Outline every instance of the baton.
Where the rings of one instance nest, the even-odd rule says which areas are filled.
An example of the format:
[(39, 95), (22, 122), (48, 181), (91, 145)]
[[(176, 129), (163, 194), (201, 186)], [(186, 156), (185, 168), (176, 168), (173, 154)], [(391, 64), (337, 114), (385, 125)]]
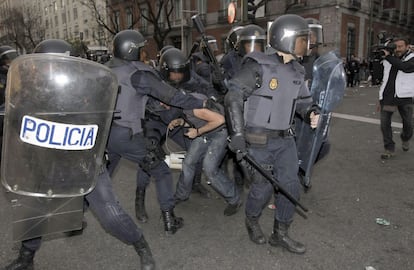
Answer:
[(308, 209), (304, 206), (297, 200), (287, 191), (279, 185), (278, 180), (276, 179), (262, 168), (260, 164), (259, 164), (248, 154), (247, 154), (242, 158), (245, 160), (250, 164), (260, 173), (266, 178), (267, 178), (274, 188), (276, 192), (280, 192), (283, 195), (292, 203), (296, 206), (299, 206), (303, 211), (308, 212)]

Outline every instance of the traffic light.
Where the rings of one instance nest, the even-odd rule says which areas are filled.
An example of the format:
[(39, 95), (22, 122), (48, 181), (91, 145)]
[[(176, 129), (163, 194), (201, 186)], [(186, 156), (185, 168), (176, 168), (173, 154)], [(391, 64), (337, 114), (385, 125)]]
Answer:
[(247, 20), (254, 22), (253, 21), (255, 20), (256, 16), (257, 7), (256, 6), (254, 2), (256, 2), (253, 0), (247, 0)]

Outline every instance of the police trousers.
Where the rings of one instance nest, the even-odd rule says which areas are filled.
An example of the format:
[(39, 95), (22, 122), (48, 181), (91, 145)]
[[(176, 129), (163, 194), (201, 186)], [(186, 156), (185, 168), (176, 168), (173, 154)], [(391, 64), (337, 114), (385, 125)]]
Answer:
[[(114, 193), (111, 180), (107, 171), (106, 170), (98, 176), (96, 187), (91, 192), (85, 196), (85, 198), (89, 204), (89, 208), (93, 213), (105, 230), (105, 231), (109, 233), (126, 244), (131, 245), (139, 241), (143, 234), (141, 229), (135, 224), (133, 220), (124, 210), (119, 203), (118, 199)], [(41, 237), (40, 237), (22, 241), (22, 245), (28, 249), (35, 251), (39, 249), (41, 244)]]
[[(298, 160), (295, 140), (293, 136), (287, 136), (285, 137), (268, 137), (266, 144), (251, 144), (248, 150), (249, 154), (271, 174), (278, 180), (279, 185), (292, 195), (298, 201), (300, 194), (300, 185), (298, 177)], [(289, 224), (293, 221), (293, 217), (295, 210), (295, 206), (284, 196), (280, 194), (275, 194), (274, 189), (270, 182), (257, 171), (253, 171), (253, 181), (250, 187), (245, 207), (245, 213), (248, 218), (260, 218), (263, 209), (274, 194), (274, 202), (276, 206), (275, 213), (275, 219), (280, 222)]]
[[(120, 126), (112, 125), (108, 141), (107, 150), (108, 151), (109, 163), (108, 169), (111, 176), (121, 158), (124, 158), (137, 163), (137, 172), (136, 176), (137, 186), (145, 186), (147, 185), (140, 182), (147, 181), (150, 177), (141, 178), (140, 175), (142, 172), (138, 173), (141, 169), (140, 167), (148, 151), (145, 145), (145, 138), (142, 133), (139, 133), (132, 135), (130, 129)], [(173, 196), (173, 179), (169, 166), (162, 160), (158, 165), (150, 169), (147, 173), (155, 179), (156, 191), (159, 204), (162, 211), (166, 211), (174, 208), (175, 204)]]

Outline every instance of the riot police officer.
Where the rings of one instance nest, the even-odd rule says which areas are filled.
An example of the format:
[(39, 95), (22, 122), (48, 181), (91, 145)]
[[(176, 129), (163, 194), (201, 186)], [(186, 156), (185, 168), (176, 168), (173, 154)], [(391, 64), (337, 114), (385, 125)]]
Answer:
[[(176, 217), (174, 212), (175, 202), (173, 196), (173, 181), (171, 172), (164, 160), (164, 154), (152, 150), (157, 142), (153, 138), (144, 136), (142, 121), (144, 119), (145, 107), (149, 95), (164, 103), (188, 109), (197, 108), (202, 108), (204, 101), (193, 98), (172, 87), (162, 80), (154, 69), (140, 61), (140, 50), (144, 47), (146, 40), (140, 32), (133, 30), (124, 30), (115, 35), (113, 42), (113, 58), (106, 64), (117, 76), (121, 87), (115, 108), (121, 112), (115, 115), (110, 132), (107, 149), (109, 158), (109, 171), (112, 172), (122, 157), (138, 163), (142, 170), (154, 177), (160, 206), (164, 223), (164, 229), (167, 234), (173, 234), (183, 226), (183, 219)], [(141, 180), (137, 179), (137, 186)]]
[(313, 72), (313, 64), (315, 60), (319, 57), (319, 47), (324, 43), (323, 36), (323, 27), (317, 19), (311, 18), (306, 18), (310, 32), (309, 35), (309, 50), (307, 54), (302, 59), (302, 63), (305, 68), (305, 79), (308, 83), (308, 88), (311, 89), (312, 76)]
[(237, 27), (232, 30), (229, 34), (227, 38), (229, 44), (234, 44), (233, 49), (229, 53), (224, 56), (221, 62), (224, 73), (226, 79), (230, 79), (240, 69), (241, 63), (242, 58), (247, 54), (254, 51), (264, 51), (266, 41), (266, 37), (265, 30), (257, 25), (252, 24), (242, 27)]
[[(105, 230), (123, 242), (134, 247), (141, 259), (141, 269), (151, 270), (155, 268), (155, 263), (149, 246), (144, 237), (141, 229), (134, 223), (132, 219), (123, 209), (119, 203), (117, 198), (113, 191), (111, 180), (105, 166), (102, 166), (97, 181), (95, 188), (89, 193), (85, 197), (89, 204), (89, 208), (97, 218)], [(41, 237), (35, 238), (23, 241), (18, 258), (4, 268), (7, 270), (26, 270), (33, 269), (33, 261), (36, 251), (40, 248), (41, 242)], [(33, 53), (43, 53), (64, 54), (69, 55), (74, 52), (72, 46), (63, 40), (51, 39), (43, 41), (36, 46)]]
[[(169, 106), (150, 96), (145, 107), (145, 118), (143, 122), (143, 129), (146, 137), (151, 139), (153, 146), (151, 150), (155, 156), (165, 156), (162, 146), (165, 141), (168, 125), (172, 120), (182, 115), (182, 110), (176, 107)], [(161, 56), (171, 49), (173, 53), (167, 55), (172, 55), (172, 60), (174, 64), (171, 61), (168, 69), (171, 71), (182, 72), (185, 76), (179, 80), (170, 80), (167, 73), (165, 72), (166, 68), (165, 63), (166, 58), (164, 57), (159, 69), (161, 69), (160, 75), (166, 82), (179, 89), (192, 89), (189, 91), (202, 91), (205, 95), (210, 97), (215, 94), (214, 87), (189, 68), (189, 62), (184, 56), (181, 51), (168, 44), (160, 50)], [(148, 215), (145, 206), (145, 192), (150, 180), (150, 175), (142, 170), (138, 170), (138, 182), (136, 192), (135, 203), (136, 217), (141, 223), (146, 223), (148, 219)], [(201, 164), (197, 167), (191, 191), (199, 193), (202, 197), (210, 198), (210, 192), (201, 182), (202, 169)], [(184, 136), (182, 129), (178, 129), (168, 133), (169, 137), (183, 149), (187, 149), (190, 146), (191, 142), (188, 138)], [(179, 59), (174, 58), (178, 53)]]
[(7, 80), (7, 74), (9, 66), (11, 63), (18, 55), (16, 50), (10, 46), (4, 45), (5, 46), (0, 46), (0, 104), (4, 104), (6, 86)]
[(241, 62), (241, 58), (238, 52), (238, 50), (236, 44), (237, 44), (240, 33), (243, 28), (243, 26), (236, 26), (231, 29), (227, 35), (225, 42), (226, 53), (225, 54), (220, 61), (220, 64), (223, 70), (225, 80), (226, 79), (230, 79), (235, 72), (236, 72), (234, 69), (239, 67)]
[[(237, 27), (231, 30), (227, 38), (227, 42), (234, 48), (222, 58), (222, 67), (226, 80), (229, 80), (240, 70), (243, 57), (247, 54), (256, 51), (263, 52), (265, 48), (266, 38), (265, 30), (257, 25), (252, 24), (242, 27)], [(230, 154), (233, 161), (233, 173), (236, 182), (240, 187), (244, 186), (245, 179), (248, 179), (248, 171), (237, 162), (235, 155)]]
[[(5, 94), (7, 82), (7, 75), (9, 66), (14, 59), (18, 56), (17, 51), (11, 47), (6, 45), (2, 46), (0, 46), (0, 111), (4, 111), (4, 110)], [(2, 148), (3, 121), (3, 117), (1, 114), (0, 119), (0, 153)]]
[[(312, 86), (313, 74), (313, 68), (315, 60), (320, 56), (319, 49), (324, 43), (323, 36), (323, 27), (317, 19), (311, 18), (305, 18), (306, 22), (308, 23), (309, 31), (309, 49), (307, 54), (301, 58), (301, 62), (305, 69), (305, 81), (307, 84), (310, 90)], [(323, 158), (329, 153), (330, 147), (330, 143), (328, 137), (329, 132), (326, 132), (322, 145), (318, 151), (318, 155), (315, 161), (316, 162)], [(300, 115), (295, 115), (294, 123), (295, 125), (295, 132), (298, 138), (300, 138), (302, 130), (303, 120)], [(304, 187), (305, 191), (309, 190), (311, 186), (310, 182), (305, 180), (305, 172), (301, 167), (299, 170), (298, 175), (301, 183)]]
[[(223, 196), (228, 204), (224, 212), (225, 215), (229, 216), (235, 214), (241, 205), (241, 200), (238, 191), (235, 187), (235, 182), (230, 179), (219, 167), (226, 151), (226, 145), (227, 131), (224, 125), (223, 109), (221, 105), (212, 101), (212, 105), (210, 109), (187, 110), (183, 110), (182, 114), (179, 119), (175, 119), (169, 126), (171, 128), (187, 123), (189, 126), (184, 135), (191, 139), (191, 144), (187, 151), (183, 164), (182, 171), (179, 178), (175, 195), (176, 201), (184, 201), (188, 199), (190, 195), (193, 179), (199, 164), (202, 163), (203, 170), (208, 180), (217, 192)], [(177, 49), (170, 49), (161, 56), (160, 67), (160, 72), (164, 78), (181, 89), (198, 98), (204, 99), (206, 95), (200, 91), (205, 86), (211, 85), (195, 83), (198, 77), (191, 77), (191, 73), (187, 59), (181, 51)]]
[[(312, 105), (312, 100), (298, 97), (309, 97), (309, 91), (304, 81), (304, 68), (297, 62), (297, 57), (303, 56), (307, 51), (309, 29), (305, 20), (300, 16), (287, 14), (281, 16), (272, 23), (269, 32), (269, 43), (271, 47), (267, 49), (266, 53), (254, 52), (246, 55), (239, 72), (229, 82), (229, 90), (225, 98), (225, 103), (231, 130), (231, 141), (228, 147), (242, 157), (247, 153), (278, 179), (280, 185), (295, 198), (299, 198), (300, 191), (298, 177), (298, 158), (294, 138), (291, 130), (292, 112), (296, 110), (310, 123), (312, 127), (316, 127), (319, 116), (315, 112), (318, 108)], [(245, 211), (246, 215), (245, 223), (250, 239), (257, 244), (266, 244), (266, 239), (259, 225), (259, 221), (262, 211), (274, 190), (272, 186), (263, 176), (256, 172), (247, 198)], [(280, 246), (294, 253), (302, 254), (306, 250), (303, 244), (292, 239), (288, 234), (288, 230), (293, 218), (295, 207), (287, 198), (279, 194), (275, 194), (275, 201), (276, 207), (272, 234), (269, 239), (269, 244), (273, 246)]]

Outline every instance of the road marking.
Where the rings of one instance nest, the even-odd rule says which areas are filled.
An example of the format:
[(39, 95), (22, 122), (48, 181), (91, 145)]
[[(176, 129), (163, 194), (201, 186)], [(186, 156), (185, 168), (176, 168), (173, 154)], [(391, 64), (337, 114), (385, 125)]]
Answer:
[[(333, 113), (333, 116), (339, 118), (345, 119), (347, 120), (351, 120), (368, 123), (373, 124), (380, 125), (380, 120), (371, 118), (358, 116), (345, 114), (337, 113)], [(392, 122), (391, 126), (397, 128), (402, 128), (402, 123), (400, 123)]]

